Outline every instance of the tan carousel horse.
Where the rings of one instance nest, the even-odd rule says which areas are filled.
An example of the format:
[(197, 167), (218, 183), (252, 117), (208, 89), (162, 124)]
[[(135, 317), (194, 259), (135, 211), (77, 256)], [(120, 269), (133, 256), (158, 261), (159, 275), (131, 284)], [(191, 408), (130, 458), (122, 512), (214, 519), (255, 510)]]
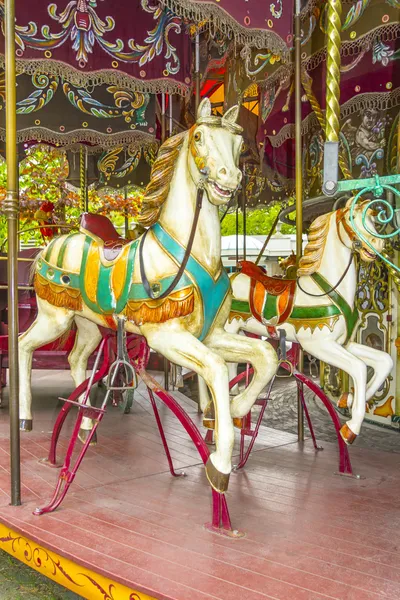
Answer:
[[(268, 343), (224, 331), (224, 326), (231, 311), (231, 286), (221, 261), (221, 239), (218, 207), (227, 204), (238, 189), (242, 176), (238, 166), (243, 142), (240, 127), (235, 123), (240, 109), (234, 106), (222, 117), (211, 116), (211, 104), (207, 98), (200, 105), (195, 126), (189, 131), (174, 136), (164, 143), (155, 162), (144, 198), (141, 224), (150, 227), (139, 240), (129, 242), (118, 238), (109, 221), (97, 215), (83, 215), (80, 232), (56, 237), (39, 255), (34, 280), (38, 303), (38, 318), (19, 340), (20, 372), (20, 407), (21, 429), (32, 429), (32, 400), (30, 382), (33, 350), (63, 335), (75, 321), (77, 328), (76, 343), (69, 357), (71, 372), (77, 386), (84, 380), (87, 360), (100, 341), (99, 325), (115, 329), (118, 319), (124, 319), (126, 331), (144, 336), (151, 348), (159, 352), (172, 362), (194, 371), (204, 378), (211, 391), (215, 415), (216, 447), (206, 465), (207, 477), (215, 490), (224, 491), (228, 485), (234, 439), (233, 418), (245, 416), (277, 370), (276, 353)], [(249, 387), (230, 404), (227, 362), (251, 362), (255, 374)], [(81, 433), (83, 439), (93, 424), (85, 418)]]

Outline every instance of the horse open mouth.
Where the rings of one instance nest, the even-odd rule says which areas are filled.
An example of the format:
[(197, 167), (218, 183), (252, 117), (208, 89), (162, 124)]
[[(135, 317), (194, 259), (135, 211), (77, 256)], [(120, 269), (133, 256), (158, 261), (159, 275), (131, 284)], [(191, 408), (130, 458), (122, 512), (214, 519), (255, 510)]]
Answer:
[(375, 260), (377, 257), (376, 253), (372, 252), (364, 247), (363, 250), (364, 254), (369, 258), (372, 260)]
[(235, 191), (229, 188), (226, 188), (220, 185), (213, 181), (210, 181), (211, 185), (214, 191), (219, 195), (225, 198), (230, 198), (234, 192)]

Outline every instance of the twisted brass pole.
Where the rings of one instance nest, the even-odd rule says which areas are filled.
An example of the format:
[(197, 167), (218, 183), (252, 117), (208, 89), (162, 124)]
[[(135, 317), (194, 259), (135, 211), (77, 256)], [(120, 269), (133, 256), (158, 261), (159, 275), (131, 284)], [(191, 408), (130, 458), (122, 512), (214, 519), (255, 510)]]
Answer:
[[(326, 14), (327, 22), (327, 64), (326, 87), (326, 140), (324, 146), (324, 158), (323, 191), (326, 195), (334, 196), (338, 187), (339, 140), (340, 125), (339, 121), (340, 117), (340, 68), (341, 58), (340, 54), (341, 38), (341, 0), (327, 0), (327, 10)], [(341, 165), (345, 166), (343, 160)]]
[(326, 89), (326, 141), (331, 142), (338, 142), (340, 126), (339, 122), (340, 116), (340, 72), (341, 58), (340, 54), (341, 40), (341, 17), (342, 9), (341, 0), (328, 0), (327, 19), (327, 66)]
[(87, 188), (86, 155), (86, 151), (83, 145), (81, 145), (80, 150), (80, 187), (81, 205), (81, 209), (82, 213), (88, 211), (88, 203)]
[(8, 341), (9, 371), (9, 405), (10, 429), (11, 494), (11, 505), (16, 506), (21, 504), (20, 461), (19, 404), (19, 375), (18, 352), (18, 225), (19, 201), (17, 154), (16, 92), (15, 35), (15, 0), (5, 0), (5, 56), (6, 60), (5, 69), (6, 91), (6, 153), (7, 175), (7, 192), (4, 204), (4, 211), (7, 215), (8, 241), (8, 261), (7, 265), (8, 279), (8, 310), (9, 318)]
[[(295, 8), (294, 27), (295, 35), (294, 39), (295, 55), (295, 182), (296, 204), (296, 261), (298, 266), (302, 254), (303, 222), (303, 197), (302, 144), (301, 125), (302, 121), (301, 106), (301, 97), (302, 93), (301, 86), (301, 20), (300, 13), (301, 11), (300, 0), (295, 0)], [(298, 441), (304, 441), (304, 414), (301, 396), (302, 390), (299, 386), (297, 389), (297, 409), (298, 420), (297, 424), (298, 434)], [(302, 350), (299, 350), (298, 367), (299, 372), (303, 370), (304, 355)]]
[[(325, 116), (317, 99), (312, 89), (312, 81), (310, 77), (303, 71), (301, 81), (309, 102), (313, 110), (322, 129), (325, 130), (326, 124)], [(339, 166), (345, 179), (352, 179), (352, 173), (348, 167), (342, 151), (341, 152), (339, 147), (339, 155), (338, 160)]]

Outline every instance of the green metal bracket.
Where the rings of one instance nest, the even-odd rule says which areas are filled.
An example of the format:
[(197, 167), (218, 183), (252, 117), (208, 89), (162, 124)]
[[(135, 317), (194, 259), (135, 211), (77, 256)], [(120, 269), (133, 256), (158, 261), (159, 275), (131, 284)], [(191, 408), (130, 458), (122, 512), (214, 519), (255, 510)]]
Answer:
[(341, 192), (350, 191), (358, 189), (362, 190), (361, 194), (373, 191), (376, 198), (382, 196), (385, 187), (400, 184), (400, 173), (381, 177), (377, 175), (372, 178), (349, 180), (342, 180), (337, 182), (337, 190)]
[[(376, 251), (376, 249), (357, 226), (354, 217), (355, 208), (361, 197), (365, 194), (373, 194), (375, 198), (363, 204), (362, 221), (364, 230), (376, 238), (388, 240), (400, 235), (400, 208), (394, 208), (392, 204), (382, 197), (387, 190), (393, 193), (396, 200), (400, 200), (400, 191), (393, 186), (400, 183), (400, 174), (381, 177), (377, 175), (373, 178), (353, 180), (344, 180), (338, 182), (338, 190), (341, 192), (347, 191), (360, 190), (353, 199), (350, 208), (350, 222), (353, 229), (357, 235), (373, 252), (378, 254), (380, 258), (392, 268), (400, 273), (400, 268), (392, 262), (385, 256)], [(367, 223), (367, 213), (370, 209), (378, 211), (376, 219), (379, 224), (385, 226), (389, 225), (393, 229), (388, 234), (380, 233), (370, 229)]]

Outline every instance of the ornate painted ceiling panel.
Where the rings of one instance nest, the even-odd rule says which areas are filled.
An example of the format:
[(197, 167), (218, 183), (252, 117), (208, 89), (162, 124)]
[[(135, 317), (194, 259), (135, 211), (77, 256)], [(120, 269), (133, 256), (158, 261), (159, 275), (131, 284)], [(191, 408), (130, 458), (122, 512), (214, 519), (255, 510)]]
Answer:
[[(31, 74), (38, 72), (64, 77), (77, 87), (106, 83), (136, 91), (155, 93), (160, 91), (184, 95), (189, 92), (191, 81), (191, 45), (182, 20), (166, 8), (162, 8), (156, 0), (103, 0), (99, 3), (95, 0), (59, 0), (54, 3), (21, 1), (16, 3), (17, 70)], [(0, 16), (4, 15), (4, 1), (0, 0)], [(4, 54), (4, 38), (1, 34), (0, 49)]]
[[(43, 74), (32, 75), (20, 74), (17, 78), (17, 136), (18, 142), (40, 141), (68, 147), (84, 142), (103, 149), (118, 146), (130, 146), (131, 150), (146, 147), (154, 143), (155, 137), (155, 96), (148, 93), (134, 92), (116, 85), (105, 84), (90, 89), (77, 87), (62, 77)], [(3, 71), (0, 75), (0, 139), (5, 139), (5, 92)]]

